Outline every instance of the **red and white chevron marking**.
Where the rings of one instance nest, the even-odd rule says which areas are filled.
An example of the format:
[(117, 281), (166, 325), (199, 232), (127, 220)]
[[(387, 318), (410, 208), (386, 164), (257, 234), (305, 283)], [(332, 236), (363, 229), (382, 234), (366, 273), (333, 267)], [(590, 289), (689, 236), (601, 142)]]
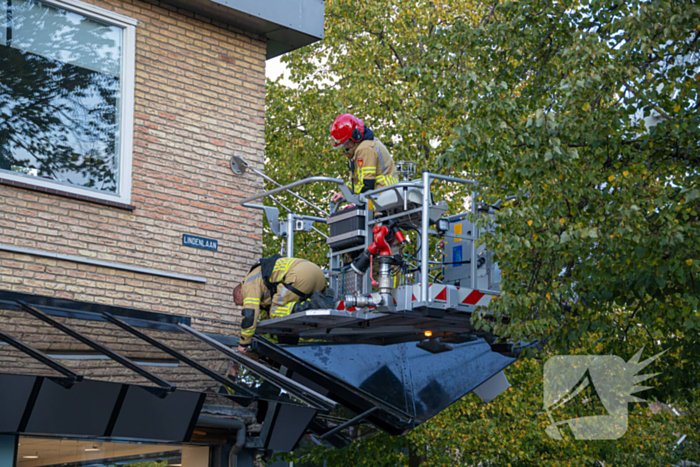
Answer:
[[(478, 290), (448, 285), (436, 284), (429, 284), (431, 301), (446, 301), (448, 293), (457, 293), (458, 299), (458, 304), (477, 306), (487, 306), (490, 302), (493, 296), (482, 293)], [(412, 300), (417, 302), (421, 290), (421, 286), (414, 284)]]
[(340, 311), (343, 311), (354, 312), (358, 310), (354, 307), (351, 307), (346, 310), (345, 305), (345, 301), (343, 300), (341, 300), (337, 305), (336, 309)]
[(483, 306), (488, 306), (493, 296), (484, 294), (477, 290), (466, 288), (458, 288), (459, 303), (464, 305)]
[[(357, 308), (355, 307), (345, 308), (345, 301), (341, 299), (336, 306), (336, 310), (341, 311), (356, 312)], [(369, 306), (368, 309), (374, 309), (377, 307), (373, 306)], [(396, 301), (394, 298), (394, 305), (396, 305)]]
[[(480, 306), (488, 306), (493, 296), (483, 293), (478, 290), (467, 288), (448, 285), (437, 284), (429, 283), (430, 297), (432, 301), (447, 301), (448, 294), (457, 294), (457, 303), (461, 305)], [(421, 285), (414, 284), (412, 287), (412, 301), (418, 301), (418, 297), (420, 297)], [(353, 307), (346, 309), (344, 301), (342, 299), (335, 308), (338, 310), (345, 310), (351, 312), (358, 311)], [(394, 299), (394, 304), (396, 304), (396, 299)]]

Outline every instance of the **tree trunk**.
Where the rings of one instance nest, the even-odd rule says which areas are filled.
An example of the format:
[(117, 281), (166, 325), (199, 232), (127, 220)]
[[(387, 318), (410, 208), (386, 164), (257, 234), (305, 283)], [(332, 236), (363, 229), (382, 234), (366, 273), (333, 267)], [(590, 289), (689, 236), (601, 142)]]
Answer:
[(427, 462), (427, 457), (424, 455), (418, 455), (415, 444), (409, 444), (409, 460), (408, 467), (420, 467), (428, 464), (424, 464)]

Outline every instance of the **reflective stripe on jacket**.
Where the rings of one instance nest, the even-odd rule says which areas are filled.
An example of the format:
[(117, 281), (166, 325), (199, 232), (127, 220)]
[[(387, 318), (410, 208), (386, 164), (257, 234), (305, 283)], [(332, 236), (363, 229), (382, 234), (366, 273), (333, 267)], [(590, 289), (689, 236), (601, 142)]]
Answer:
[(360, 193), (363, 189), (365, 180), (375, 180), (374, 189), (392, 185), (398, 182), (398, 179), (393, 159), (389, 151), (376, 137), (374, 140), (366, 140), (359, 143), (353, 150), (352, 162), (354, 169), (351, 175), (354, 188), (354, 193)]

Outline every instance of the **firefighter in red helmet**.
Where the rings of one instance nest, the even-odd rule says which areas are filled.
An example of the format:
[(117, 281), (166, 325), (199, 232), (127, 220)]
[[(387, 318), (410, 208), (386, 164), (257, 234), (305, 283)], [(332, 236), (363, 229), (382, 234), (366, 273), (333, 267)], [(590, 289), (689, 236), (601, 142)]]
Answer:
[[(384, 144), (375, 137), (373, 131), (360, 119), (351, 114), (341, 114), (336, 118), (331, 127), (331, 135), (334, 140), (334, 149), (343, 148), (348, 159), (353, 192), (357, 194), (397, 183), (398, 179), (393, 158)], [(332, 197), (333, 202), (343, 201), (343, 194), (335, 193)]]

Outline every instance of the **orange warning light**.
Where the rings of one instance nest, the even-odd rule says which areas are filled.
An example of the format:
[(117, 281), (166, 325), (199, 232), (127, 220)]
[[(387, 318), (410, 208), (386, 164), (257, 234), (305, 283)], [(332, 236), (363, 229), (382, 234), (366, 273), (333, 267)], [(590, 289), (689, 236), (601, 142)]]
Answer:
[(423, 332), (426, 337), (431, 337), (433, 333), (431, 332), (433, 331), (427, 330)]

